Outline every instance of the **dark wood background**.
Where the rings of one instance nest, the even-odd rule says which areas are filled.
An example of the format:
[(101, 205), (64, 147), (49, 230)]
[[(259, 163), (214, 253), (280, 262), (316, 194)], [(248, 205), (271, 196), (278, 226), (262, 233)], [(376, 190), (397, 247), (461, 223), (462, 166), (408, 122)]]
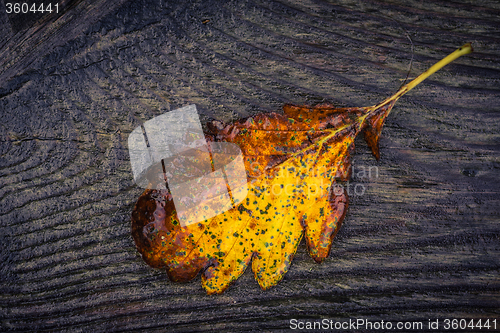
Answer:
[[(0, 2), (0, 330), (73, 332), (164, 331), (189, 332), (289, 331), (289, 319), (318, 320), (325, 318), (341, 321), (358, 318), (391, 321), (455, 318), (495, 318), (500, 326), (500, 245), (500, 3), (496, 1), (341, 0), (211, 1), (62, 1), (60, 14), (26, 16), (5, 14), (5, 0)], [(356, 141), (355, 170), (376, 166), (379, 172), (370, 177), (355, 173), (350, 186), (358, 185), (358, 195), (352, 195), (348, 214), (326, 262), (316, 265), (301, 243), (288, 275), (270, 291), (261, 291), (249, 270), (221, 296), (207, 296), (198, 278), (187, 284), (171, 283), (163, 271), (148, 267), (137, 253), (130, 232), (130, 214), (141, 191), (133, 182), (127, 148), (127, 135), (142, 122), (180, 106), (196, 103), (205, 123), (209, 118), (229, 121), (261, 112), (278, 111), (285, 102), (315, 104), (326, 100), (340, 106), (372, 106), (398, 90), (409, 70), (411, 79), (465, 42), (472, 42), (475, 52), (444, 68), (399, 101), (387, 121), (381, 142), (381, 160), (377, 163), (362, 140)]]

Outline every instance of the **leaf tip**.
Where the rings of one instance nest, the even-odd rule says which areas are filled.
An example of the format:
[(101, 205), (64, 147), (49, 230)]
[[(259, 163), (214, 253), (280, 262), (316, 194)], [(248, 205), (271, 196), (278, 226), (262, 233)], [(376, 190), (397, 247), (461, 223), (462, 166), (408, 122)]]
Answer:
[(372, 152), (372, 153), (378, 162), (380, 159), (379, 140), (380, 134), (375, 131), (371, 128), (366, 128), (364, 131), (364, 136), (365, 140), (370, 148)]

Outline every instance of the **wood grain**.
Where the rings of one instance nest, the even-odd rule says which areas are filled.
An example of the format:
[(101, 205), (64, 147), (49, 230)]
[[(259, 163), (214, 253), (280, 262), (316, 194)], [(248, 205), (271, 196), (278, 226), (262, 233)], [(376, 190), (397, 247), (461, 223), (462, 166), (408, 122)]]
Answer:
[[(494, 1), (364, 1), (281, 0), (277, 1), (108, 1), (75, 1), (62, 16), (47, 18), (15, 32), (2, 8), (0, 15), (0, 243), (0, 327), (5, 331), (121, 332), (126, 331), (224, 332), (289, 331), (289, 319), (345, 321), (351, 318), (392, 321), (452, 318), (500, 318), (500, 238), (500, 6)], [(210, 119), (229, 121), (261, 112), (279, 111), (283, 103), (312, 104), (328, 101), (340, 106), (370, 106), (396, 92), (407, 75), (414, 77), (465, 42), (472, 42), (475, 52), (444, 68), (400, 100), (387, 120), (381, 142), (381, 160), (377, 163), (362, 140), (357, 141), (353, 178), (350, 208), (327, 261), (316, 265), (301, 243), (290, 271), (279, 285), (266, 292), (260, 290), (249, 270), (221, 296), (206, 296), (198, 278), (184, 285), (169, 282), (164, 271), (149, 268), (137, 253), (130, 232), (130, 214), (141, 191), (133, 182), (127, 147), (127, 135), (141, 123), (168, 110), (195, 102), (204, 122)], [(372, 166), (373, 175), (362, 174)]]

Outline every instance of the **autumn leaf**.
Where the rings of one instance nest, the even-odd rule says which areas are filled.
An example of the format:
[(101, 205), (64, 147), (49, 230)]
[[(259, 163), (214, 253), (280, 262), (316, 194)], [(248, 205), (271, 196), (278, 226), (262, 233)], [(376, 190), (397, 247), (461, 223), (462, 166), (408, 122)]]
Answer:
[(304, 235), (309, 253), (315, 261), (322, 262), (329, 254), (333, 239), (340, 227), (348, 206), (348, 196), (338, 182), (350, 179), (350, 157), (353, 151), (355, 138), (362, 132), (375, 157), (379, 159), (379, 139), (384, 122), (395, 103), (399, 98), (433, 73), (460, 56), (472, 52), (471, 44), (466, 44), (433, 66), (414, 80), (401, 88), (397, 93), (375, 106), (355, 108), (336, 108), (328, 104), (309, 106), (284, 105), (284, 114), (262, 114), (227, 125), (216, 122), (209, 124), (210, 132), (206, 134), (208, 140), (232, 142), (241, 148), (249, 181), (247, 198), (233, 208), (208, 220), (183, 227), (179, 222), (169, 190), (148, 189), (139, 198), (132, 214), (132, 235), (143, 258), (151, 267), (166, 268), (170, 280), (179, 282), (192, 280), (202, 271), (202, 285), (209, 294), (221, 293), (242, 274), (250, 264), (256, 280), (263, 289), (276, 285), (288, 270), (299, 243)]

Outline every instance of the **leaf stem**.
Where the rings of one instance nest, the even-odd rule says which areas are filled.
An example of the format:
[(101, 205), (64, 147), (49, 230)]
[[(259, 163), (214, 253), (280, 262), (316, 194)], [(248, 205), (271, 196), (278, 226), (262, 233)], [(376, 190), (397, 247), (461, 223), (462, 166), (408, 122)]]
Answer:
[(413, 80), (399, 89), (394, 95), (388, 98), (381, 103), (375, 106), (378, 108), (398, 99), (434, 73), (455, 60), (461, 56), (471, 53), (473, 50), (471, 44), (467, 43), (462, 46), (432, 66)]

